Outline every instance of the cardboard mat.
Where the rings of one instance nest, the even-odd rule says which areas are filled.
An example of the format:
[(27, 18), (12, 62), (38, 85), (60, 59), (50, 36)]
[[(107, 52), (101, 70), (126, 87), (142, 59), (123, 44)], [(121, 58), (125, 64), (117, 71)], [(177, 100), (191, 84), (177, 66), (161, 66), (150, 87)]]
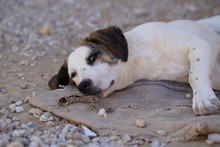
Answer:
[[(207, 137), (208, 134), (213, 133), (220, 133), (220, 114), (205, 116), (194, 116), (191, 106), (192, 100), (186, 97), (187, 94), (192, 92), (189, 85), (174, 82), (162, 81), (153, 81), (141, 80), (123, 90), (116, 92), (105, 98), (98, 98), (97, 109), (91, 109), (91, 103), (75, 103), (61, 106), (57, 104), (61, 97), (70, 96), (70, 95), (79, 94), (76, 88), (69, 85), (63, 89), (59, 89), (40, 94), (30, 99), (29, 103), (34, 106), (50, 112), (55, 115), (79, 124), (87, 125), (100, 134), (110, 134), (116, 132), (123, 134), (129, 134), (142, 137), (148, 140), (153, 140), (157, 139), (161, 142), (190, 141), (198, 139), (202, 137)], [(104, 108), (107, 110), (111, 110), (111, 112), (107, 113), (107, 118), (103, 117), (97, 116), (97, 110), (100, 108)], [(138, 128), (135, 124), (136, 119), (142, 119), (146, 121), (146, 126), (143, 128)], [(167, 135), (163, 136), (158, 135), (156, 130), (163, 130), (167, 132)], [(220, 96), (218, 92), (217, 94), (218, 98)]]

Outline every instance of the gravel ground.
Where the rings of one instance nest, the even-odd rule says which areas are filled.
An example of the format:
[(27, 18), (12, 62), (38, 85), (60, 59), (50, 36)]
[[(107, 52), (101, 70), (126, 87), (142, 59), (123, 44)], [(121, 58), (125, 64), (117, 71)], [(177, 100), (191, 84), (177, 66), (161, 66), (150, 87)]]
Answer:
[(103, 136), (89, 136), (85, 131), (83, 126), (71, 124), (50, 114), (42, 112), (38, 114), (34, 114), (30, 112), (31, 106), (27, 103), (27, 98), (49, 90), (47, 83), (51, 76), (56, 73), (65, 58), (75, 47), (79, 45), (80, 39), (96, 29), (112, 25), (116, 25), (126, 31), (139, 24), (149, 21), (167, 21), (177, 19), (197, 19), (214, 15), (220, 14), (220, 0), (210, 0), (144, 0), (146, 1), (120, 0), (105, 1), (99, 0), (17, 0), (0, 0), (0, 96), (0, 146), (20, 147), (21, 146), (67, 146), (71, 147), (76, 146), (138, 146), (148, 143), (144, 140), (137, 140), (134, 136), (116, 134), (112, 135), (107, 134)]

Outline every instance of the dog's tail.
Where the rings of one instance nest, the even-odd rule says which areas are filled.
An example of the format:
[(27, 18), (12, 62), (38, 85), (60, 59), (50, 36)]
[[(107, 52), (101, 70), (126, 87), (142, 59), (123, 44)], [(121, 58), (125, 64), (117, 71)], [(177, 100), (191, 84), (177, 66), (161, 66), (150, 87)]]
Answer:
[(206, 26), (216, 32), (220, 34), (220, 15), (216, 15), (218, 16), (214, 16), (209, 18), (202, 19), (197, 21), (199, 23)]

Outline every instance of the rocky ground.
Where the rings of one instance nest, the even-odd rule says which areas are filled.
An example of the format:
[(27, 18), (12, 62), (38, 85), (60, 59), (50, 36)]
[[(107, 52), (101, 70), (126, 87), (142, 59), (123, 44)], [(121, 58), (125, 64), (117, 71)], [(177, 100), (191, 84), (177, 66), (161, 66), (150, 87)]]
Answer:
[(27, 102), (27, 98), (49, 90), (47, 83), (50, 78), (56, 73), (66, 57), (75, 47), (79, 45), (80, 39), (96, 29), (112, 25), (116, 25), (126, 31), (139, 24), (150, 21), (167, 21), (177, 19), (191, 19), (193, 20), (218, 14), (220, 14), (220, 0), (210, 0), (147, 0), (143, 1), (123, 0), (101, 1), (103, 0), (44, 0), (1, 0), (0, 3), (0, 110), (0, 146), (39, 146), (121, 146), (140, 146), (147, 142), (143, 140), (136, 140), (131, 136), (127, 135), (121, 136), (122, 135), (91, 136), (85, 130), (85, 126), (78, 126), (65, 121), (47, 113), (41, 112), (36, 116), (29, 110), (32, 108)]

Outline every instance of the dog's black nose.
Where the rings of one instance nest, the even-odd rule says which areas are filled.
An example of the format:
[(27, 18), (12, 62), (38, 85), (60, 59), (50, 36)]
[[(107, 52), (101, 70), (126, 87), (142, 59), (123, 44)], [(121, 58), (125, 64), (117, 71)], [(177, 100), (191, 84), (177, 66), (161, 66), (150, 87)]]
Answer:
[(90, 90), (93, 85), (92, 81), (90, 79), (86, 79), (81, 82), (80, 83), (78, 86), (78, 90), (83, 93), (86, 94), (88, 94)]

